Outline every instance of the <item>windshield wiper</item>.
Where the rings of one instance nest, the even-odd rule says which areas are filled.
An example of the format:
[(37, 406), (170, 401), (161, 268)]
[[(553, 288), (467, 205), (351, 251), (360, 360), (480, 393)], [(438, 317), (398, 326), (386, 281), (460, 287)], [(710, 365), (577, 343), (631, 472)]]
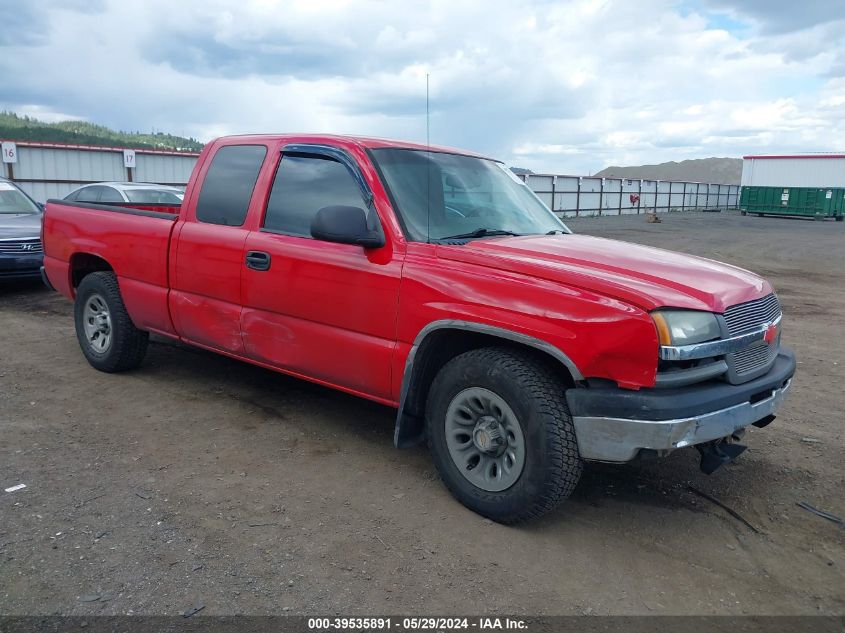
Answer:
[(468, 233), (446, 236), (438, 239), (444, 240), (459, 239), (466, 239), (490, 236), (518, 236), (521, 234), (507, 230), (483, 228), (479, 228), (474, 231)]
[(568, 234), (564, 231), (559, 229), (553, 229), (555, 230), (551, 230), (544, 235), (554, 235), (559, 234), (563, 235)]

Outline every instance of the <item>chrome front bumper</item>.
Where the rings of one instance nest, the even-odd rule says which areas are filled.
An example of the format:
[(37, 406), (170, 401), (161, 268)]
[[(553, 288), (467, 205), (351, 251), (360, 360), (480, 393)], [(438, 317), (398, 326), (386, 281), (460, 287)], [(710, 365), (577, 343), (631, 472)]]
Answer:
[[(660, 420), (661, 413), (655, 403), (661, 401), (663, 395), (654, 389), (650, 394), (620, 393), (617, 400), (624, 401), (619, 410), (625, 410), (626, 416), (616, 416), (593, 410), (597, 408), (595, 402), (607, 402), (614, 399), (611, 394), (568, 394), (581, 457), (586, 460), (610, 462), (626, 462), (635, 458), (641, 450), (646, 449), (665, 454), (675, 449), (694, 445), (729, 436), (738, 430), (774, 414), (783, 404), (791, 386), (795, 366), (794, 355), (779, 356), (777, 376), (763, 377), (753, 382), (760, 385), (753, 391), (744, 390), (742, 402), (730, 401), (730, 392), (742, 390), (742, 386), (713, 386), (714, 402), (729, 404), (707, 411), (706, 398), (699, 397), (695, 412)], [(695, 397), (693, 388), (687, 387), (671, 396), (673, 408), (678, 402), (685, 403)], [(639, 418), (630, 417), (638, 412)]]

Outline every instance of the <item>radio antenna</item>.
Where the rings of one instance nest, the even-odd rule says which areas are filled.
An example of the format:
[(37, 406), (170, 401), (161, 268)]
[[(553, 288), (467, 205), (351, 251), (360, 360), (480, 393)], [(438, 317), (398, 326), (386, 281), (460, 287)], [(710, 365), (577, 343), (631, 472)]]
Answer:
[(431, 173), (430, 134), (430, 119), (429, 96), (429, 73), (426, 73), (426, 140), (427, 156), (426, 154), (427, 190), (426, 198), (427, 204), (427, 242), (431, 243), (430, 232), (430, 217)]
[(426, 73), (426, 145), (430, 147), (430, 127), (429, 88), (429, 73)]

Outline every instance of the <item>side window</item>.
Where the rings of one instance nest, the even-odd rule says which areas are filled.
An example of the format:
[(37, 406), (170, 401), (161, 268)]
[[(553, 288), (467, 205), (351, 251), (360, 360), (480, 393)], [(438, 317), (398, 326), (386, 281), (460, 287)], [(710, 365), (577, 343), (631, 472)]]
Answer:
[(267, 229), (293, 235), (311, 237), (310, 230), (312, 219), (320, 209), (327, 206), (342, 205), (366, 208), (359, 185), (344, 165), (329, 158), (291, 154), (284, 154), (280, 162), (272, 188), (265, 215), (263, 227)]
[(117, 190), (112, 187), (108, 186), (104, 186), (100, 188), (101, 190), (99, 201), (102, 202), (112, 203), (117, 202), (122, 203), (124, 202), (123, 198)]
[(94, 203), (99, 202), (100, 198), (100, 193), (103, 188), (99, 186), (88, 186), (79, 191), (75, 199), (76, 201)]
[(234, 145), (221, 147), (215, 154), (205, 176), (198, 200), (196, 212), (197, 219), (202, 222), (233, 226), (241, 226), (244, 222), (257, 178), (266, 154), (266, 147), (262, 145)]

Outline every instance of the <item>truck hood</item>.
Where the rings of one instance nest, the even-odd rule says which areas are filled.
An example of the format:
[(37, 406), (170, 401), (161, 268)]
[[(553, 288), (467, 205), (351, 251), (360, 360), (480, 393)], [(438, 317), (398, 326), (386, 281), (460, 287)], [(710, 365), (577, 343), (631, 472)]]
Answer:
[(463, 245), (442, 245), (437, 248), (438, 257), (541, 278), (588, 290), (632, 304), (645, 310), (667, 307), (723, 312), (729, 306), (762, 297), (773, 291), (770, 284), (763, 278), (737, 267), (698, 257), (631, 243), (582, 235), (562, 235), (511, 237), (475, 240)]
[(4, 213), (0, 215), (0, 240), (33, 237), (39, 237), (41, 229), (42, 213), (8, 214)]

